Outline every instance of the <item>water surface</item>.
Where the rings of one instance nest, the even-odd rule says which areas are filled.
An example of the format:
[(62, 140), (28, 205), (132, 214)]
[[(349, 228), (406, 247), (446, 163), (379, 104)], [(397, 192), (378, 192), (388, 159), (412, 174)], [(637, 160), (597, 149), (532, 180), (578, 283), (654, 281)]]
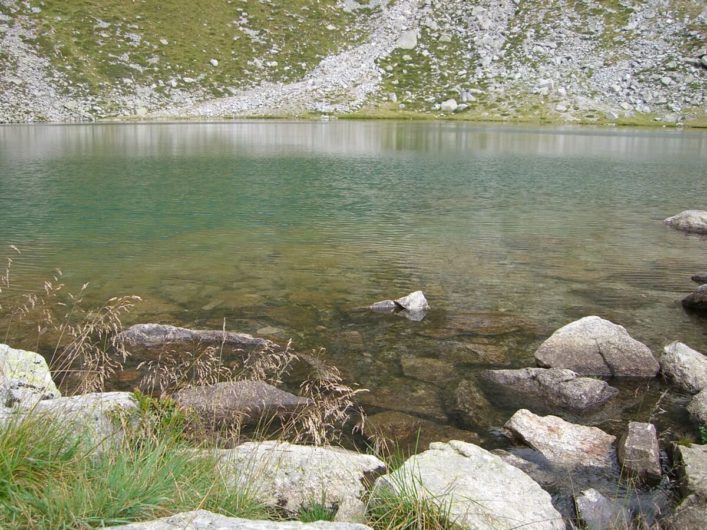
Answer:
[[(513, 409), (500, 402), (491, 426), (472, 426), (454, 412), (454, 390), (459, 380), (473, 376), (482, 368), (532, 366), (534, 349), (558, 327), (592, 313), (620, 323), (657, 353), (669, 342), (677, 339), (707, 353), (707, 320), (683, 312), (679, 300), (694, 288), (688, 277), (707, 268), (707, 239), (670, 230), (661, 219), (688, 208), (707, 208), (707, 135), (699, 132), (495, 127), (455, 123), (333, 122), (273, 122), (0, 127), (0, 248), (16, 244), (24, 253), (15, 263), (16, 289), (37, 285), (55, 267), (61, 267), (67, 287), (74, 290), (90, 280), (89, 300), (99, 302), (119, 294), (138, 294), (145, 299), (129, 322), (153, 321), (199, 327), (220, 327), (287, 340), (303, 351), (322, 347), (349, 379), (372, 391), (364, 398), (371, 412), (390, 409), (477, 430), (497, 444), (489, 427), (502, 424)], [(622, 383), (622, 404), (594, 421), (618, 433), (630, 417), (648, 420), (663, 386), (658, 382)], [(421, 323), (360, 310), (374, 301), (401, 296), (421, 288), (433, 308)], [(404, 374), (400, 360), (407, 356), (437, 359), (455, 367), (455, 380), (439, 383), (424, 372)], [(674, 407), (665, 422), (686, 420), (679, 407), (687, 397), (677, 395)]]

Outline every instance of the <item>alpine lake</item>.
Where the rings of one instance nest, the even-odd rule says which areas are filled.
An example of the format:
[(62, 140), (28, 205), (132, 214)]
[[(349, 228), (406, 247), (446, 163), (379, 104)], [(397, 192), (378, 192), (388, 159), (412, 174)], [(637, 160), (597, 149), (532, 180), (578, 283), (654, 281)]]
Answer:
[[(89, 281), (85, 303), (99, 305), (112, 296), (137, 294), (144, 300), (124, 320), (125, 324), (153, 322), (203, 329), (225, 329), (292, 343), (295, 351), (317, 351), (341, 370), (345, 382), (368, 390), (358, 395), (368, 412), (397, 411), (448, 427), (476, 431), (486, 448), (509, 447), (500, 427), (524, 402), (486, 394), (494, 409), (483, 426), (471, 424), (455, 409), (455, 391), (461, 381), (476, 378), (481, 369), (535, 367), (534, 350), (558, 328), (584, 316), (597, 315), (623, 326), (657, 356), (674, 339), (707, 353), (707, 318), (685, 312), (679, 301), (695, 288), (689, 276), (707, 270), (707, 239), (666, 228), (661, 220), (686, 209), (707, 207), (707, 134), (700, 131), (482, 125), (456, 122), (332, 121), (2, 126), (0, 134), (0, 258), (12, 257), (12, 286), (5, 296), (40, 286), (58, 266), (66, 291), (77, 292)], [(659, 379), (609, 381), (621, 393), (602, 409), (582, 418), (551, 410), (571, 421), (594, 425), (620, 437), (629, 420), (652, 421), (673, 439), (696, 434), (684, 409), (689, 398)], [(399, 298), (417, 289), (424, 292), (431, 308), (420, 322), (367, 309), (375, 301)], [(129, 359), (126, 374), (109, 384), (113, 388), (130, 388), (140, 376)]]

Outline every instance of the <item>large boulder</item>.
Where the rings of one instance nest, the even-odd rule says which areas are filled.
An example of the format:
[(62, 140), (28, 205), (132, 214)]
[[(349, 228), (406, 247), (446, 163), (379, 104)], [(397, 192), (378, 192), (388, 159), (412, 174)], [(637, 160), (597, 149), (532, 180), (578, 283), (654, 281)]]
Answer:
[(707, 312), (707, 284), (698, 287), (694, 292), (687, 296), (682, 300), (682, 304), (685, 309), (698, 312)]
[(30, 406), (40, 400), (57, 398), (61, 395), (52, 379), (46, 360), (39, 353), (13, 348), (5, 344), (0, 344), (0, 398), (2, 402), (0, 406), (11, 406), (18, 403)]
[(661, 371), (665, 377), (680, 387), (687, 392), (694, 394), (707, 387), (707, 357), (701, 353), (694, 350), (682, 343), (675, 341), (664, 348), (664, 354), (660, 359)]
[(190, 512), (185, 512), (151, 521), (132, 523), (126, 525), (106, 527), (106, 530), (372, 530), (367, 525), (321, 521), (309, 523), (304, 523), (297, 521), (281, 521), (255, 520), (229, 517), (204, 510), (198, 510)]
[(618, 458), (625, 471), (632, 475), (650, 479), (659, 479), (661, 475), (659, 446), (655, 427), (651, 423), (629, 422), (627, 434), (620, 440), (618, 451)]
[(148, 323), (134, 325), (121, 332), (117, 338), (129, 347), (139, 347), (149, 349), (173, 345), (184, 345), (188, 346), (199, 345), (211, 345), (215, 346), (224, 345), (243, 349), (268, 347), (275, 346), (272, 342), (265, 339), (254, 337), (249, 334), (219, 330), (196, 330), (168, 325)]
[(180, 408), (194, 412), (199, 419), (207, 425), (213, 427), (227, 427), (231, 425), (265, 422), (277, 417), (287, 417), (311, 403), (309, 399), (296, 396), (262, 381), (244, 380), (218, 383), (212, 385), (192, 387), (180, 390), (174, 394), (174, 400)]
[(565, 467), (592, 467), (608, 469), (614, 469), (616, 465), (616, 453), (614, 447), (615, 437), (606, 433), (598, 428), (573, 424), (555, 416), (538, 416), (524, 408), (514, 414), (505, 425), (513, 438), (519, 440), (540, 452), (552, 464)]
[(608, 385), (605, 381), (584, 377), (579, 377), (572, 370), (556, 368), (547, 369), (539, 368), (526, 368), (514, 370), (487, 370), (481, 373), (483, 378), (505, 388), (507, 393), (511, 393), (519, 400), (535, 399), (548, 406), (565, 408), (572, 411), (579, 412), (599, 407), (618, 394), (618, 390)]
[(707, 427), (707, 387), (694, 396), (688, 405), (687, 410), (694, 421), (702, 426)]
[(451, 441), (447, 443), (432, 443), (429, 450), (413, 456), (395, 471), (378, 479), (373, 490), (371, 502), (376, 504), (389, 493), (411, 492), (445, 506), (451, 520), (463, 529), (492, 530), (520, 528), (532, 530), (565, 528), (562, 516), (553, 507), (550, 495), (520, 469), (506, 463), (499, 457), (475, 445), (459, 441)]
[(386, 470), (385, 464), (376, 457), (339, 448), (304, 446), (272, 441), (257, 443), (246, 443), (231, 449), (217, 450), (218, 465), (223, 476), (232, 483), (247, 487), (263, 504), (295, 514), (301, 509), (316, 503), (323, 504), (329, 509), (335, 509), (352, 501), (358, 505), (367, 492), (366, 484), (372, 484), (374, 480)]
[(535, 359), (540, 366), (552, 368), (567, 368), (580, 375), (599, 376), (654, 377), (658, 373), (659, 365), (646, 345), (632, 338), (623, 327), (596, 316), (588, 316), (564, 326), (558, 330), (539, 347), (535, 353)]
[(707, 234), (707, 211), (697, 210), (686, 210), (678, 214), (665, 219), (664, 223), (676, 229), (690, 233)]

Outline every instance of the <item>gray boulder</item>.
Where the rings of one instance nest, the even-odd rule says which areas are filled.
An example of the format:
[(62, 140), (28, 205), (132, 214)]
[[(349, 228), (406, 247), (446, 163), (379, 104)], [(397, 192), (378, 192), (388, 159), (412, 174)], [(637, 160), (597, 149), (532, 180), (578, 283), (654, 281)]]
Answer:
[[(228, 482), (246, 487), (265, 505), (280, 509), (295, 515), (301, 508), (310, 506), (315, 503), (324, 503), (328, 509), (350, 505), (352, 501), (361, 501), (367, 493), (366, 483), (370, 484), (387, 469), (385, 464), (376, 457), (339, 448), (304, 446), (272, 441), (257, 443), (246, 443), (232, 449), (216, 450), (219, 469)], [(349, 513), (347, 517), (355, 517)]]
[(360, 524), (356, 524), (320, 521), (309, 523), (304, 523), (297, 521), (280, 521), (254, 520), (229, 517), (203, 510), (197, 510), (190, 512), (185, 512), (151, 521), (135, 523), (120, 526), (106, 527), (107, 530), (371, 530), (370, 527)]
[(591, 487), (590, 489), (584, 491), (574, 499), (578, 518), (583, 524), (582, 528), (589, 530), (609, 530), (621, 528), (630, 528), (630, 512), (624, 507), (617, 503), (612, 501)]
[(378, 479), (375, 484), (371, 500), (372, 504), (388, 493), (396, 493), (414, 488), (418, 495), (430, 498), (440, 504), (444, 504), (453, 522), (463, 529), (488, 530), (523, 528), (535, 530), (544, 529), (565, 529), (561, 514), (554, 509), (549, 494), (520, 469), (506, 463), (499, 457), (475, 445), (458, 441), (432, 443), (428, 451), (413, 456), (395, 471)]
[(694, 350), (682, 343), (675, 341), (664, 348), (664, 353), (660, 360), (661, 371), (665, 377), (680, 387), (687, 392), (694, 394), (707, 387), (707, 357), (701, 353)]
[(545, 404), (554, 407), (560, 407), (570, 410), (579, 412), (599, 407), (618, 394), (618, 390), (608, 385), (605, 381), (584, 377), (579, 377), (572, 370), (557, 368), (546, 369), (540, 368), (526, 368), (514, 370), (487, 370), (482, 373), (482, 378), (504, 387), (519, 399), (538, 398)]
[(665, 224), (679, 230), (691, 233), (703, 234), (707, 234), (707, 211), (697, 210), (686, 210), (676, 215), (663, 220)]
[(707, 284), (700, 286), (692, 293), (682, 300), (682, 304), (685, 309), (698, 312), (707, 312)]
[(688, 405), (687, 410), (694, 421), (703, 426), (707, 427), (707, 387), (694, 396)]
[(635, 422), (629, 422), (627, 433), (619, 443), (618, 458), (625, 471), (632, 475), (650, 479), (660, 479), (661, 473), (659, 448), (655, 426), (649, 423)]
[(659, 365), (646, 345), (632, 338), (623, 327), (596, 316), (588, 316), (562, 327), (543, 343), (535, 353), (535, 359), (540, 366), (552, 368), (567, 368), (580, 375), (642, 377), (655, 377), (659, 369)]
[(60, 393), (52, 379), (46, 360), (39, 353), (12, 348), (5, 344), (0, 344), (0, 397), (2, 401), (1, 406), (11, 406), (18, 402), (25, 405), (30, 406), (39, 400), (51, 399), (60, 397)]
[(691, 276), (691, 280), (699, 284), (707, 284), (707, 273), (701, 273)]
[(538, 416), (525, 409), (521, 409), (514, 414), (505, 425), (512, 437), (519, 440), (540, 452), (548, 461), (556, 465), (566, 467), (593, 467), (611, 469), (616, 467), (616, 453), (614, 447), (615, 437), (595, 427), (589, 427), (573, 424), (555, 416)]
[(180, 390), (174, 394), (174, 400), (180, 408), (194, 412), (201, 421), (213, 427), (225, 427), (235, 424), (257, 423), (262, 420), (267, 421), (276, 417), (284, 417), (292, 414), (312, 403), (309, 399), (296, 396), (262, 381), (245, 380), (217, 383), (213, 385), (192, 387)]
[(676, 458), (680, 480), (681, 491), (685, 497), (693, 494), (704, 501), (707, 501), (707, 445), (692, 444), (690, 447), (682, 445), (676, 445)]
[(272, 342), (265, 339), (254, 337), (248, 334), (218, 330), (196, 330), (168, 325), (149, 323), (134, 325), (123, 331), (118, 335), (118, 339), (123, 341), (128, 346), (139, 347), (148, 349), (170, 345), (225, 345), (240, 348), (249, 348), (275, 346)]

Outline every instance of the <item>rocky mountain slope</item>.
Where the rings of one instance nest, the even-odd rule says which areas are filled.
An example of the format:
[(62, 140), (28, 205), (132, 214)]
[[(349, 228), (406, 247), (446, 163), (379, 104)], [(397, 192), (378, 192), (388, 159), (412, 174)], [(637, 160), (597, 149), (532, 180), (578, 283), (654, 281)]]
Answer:
[(108, 119), (229, 118), (241, 116), (310, 116), (318, 113), (382, 117), (438, 116), (485, 120), (687, 124), (704, 125), (707, 121), (707, 8), (701, 0), (203, 0), (0, 0), (0, 122), (81, 121)]

